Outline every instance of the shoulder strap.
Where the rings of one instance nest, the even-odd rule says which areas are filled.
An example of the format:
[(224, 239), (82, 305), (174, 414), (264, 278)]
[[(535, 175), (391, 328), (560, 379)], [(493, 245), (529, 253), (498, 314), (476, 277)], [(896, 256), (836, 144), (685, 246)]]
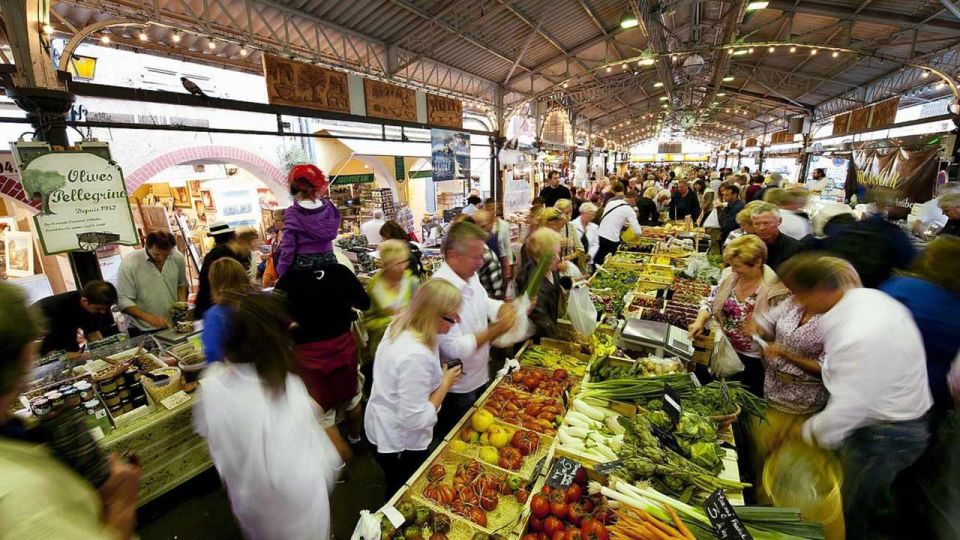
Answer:
[(611, 207), (606, 210), (601, 218), (600, 223), (601, 224), (602, 224), (605, 218), (609, 215), (616, 209), (620, 207), (629, 206), (629, 204), (625, 202), (621, 203), (623, 204), (616, 205)]

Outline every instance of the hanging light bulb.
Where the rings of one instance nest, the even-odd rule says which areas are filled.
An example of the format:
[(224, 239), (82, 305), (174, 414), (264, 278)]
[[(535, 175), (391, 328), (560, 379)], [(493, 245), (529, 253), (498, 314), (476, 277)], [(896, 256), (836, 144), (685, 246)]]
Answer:
[(568, 83), (563, 83), (562, 87), (566, 89), (567, 87), (568, 89)]
[(727, 76), (722, 79), (723, 82), (731, 82), (735, 80), (735, 77), (733, 76)]
[(754, 53), (754, 49), (755, 48), (751, 47), (747, 49), (747, 53), (749, 54), (753, 54)]
[(145, 42), (149, 40), (149, 37), (145, 31), (141, 31), (139, 34), (139, 40)]
[(175, 43), (179, 43), (181, 40), (181, 36), (179, 32), (175, 32), (172, 37), (172, 41)]
[(792, 53), (794, 53), (796, 52), (796, 48), (797, 47), (793, 46), (788, 50)]
[(928, 78), (929, 76), (929, 72), (927, 71), (923, 71), (921, 74), (921, 78)]
[(54, 30), (52, 26), (49, 24), (43, 24), (42, 29), (43, 33), (48, 35), (52, 34)]
[(838, 51), (834, 51), (832, 54), (833, 59), (834, 58), (837, 58), (839, 56), (839, 52)]
[(663, 82), (657, 81), (659, 82), (655, 82), (653, 86), (656, 88), (664, 87), (663, 86)]
[(818, 53), (818, 49), (814, 48), (811, 48), (810, 53), (810, 55), (815, 55)]
[(109, 36), (105, 35), (103, 35), (102, 37), (101, 35), (100, 42), (103, 44), (109, 44), (111, 40)]
[(768, 52), (770, 53), (774, 53), (776, 49), (774, 49), (776, 48), (772, 46), (768, 48)]
[(606, 69), (606, 72), (609, 73), (611, 72), (612, 68), (608, 66)]
[(247, 49), (244, 47), (242, 45), (239, 51), (239, 52), (242, 57), (246, 57), (248, 53)]
[(216, 43), (211, 39), (208, 43), (208, 48), (212, 50), (216, 48)]

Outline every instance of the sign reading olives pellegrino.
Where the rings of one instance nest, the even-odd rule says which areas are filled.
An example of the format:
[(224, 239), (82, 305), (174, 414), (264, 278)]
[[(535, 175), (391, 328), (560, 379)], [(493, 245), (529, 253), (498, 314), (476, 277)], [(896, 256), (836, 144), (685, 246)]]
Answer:
[(46, 143), (18, 142), (12, 145), (26, 196), (41, 200), (41, 211), (34, 219), (43, 252), (47, 255), (73, 251), (92, 251), (103, 245), (110, 244), (134, 245), (139, 244), (121, 168), (111, 159), (108, 144), (100, 142), (86, 142), (77, 147), (54, 151)]

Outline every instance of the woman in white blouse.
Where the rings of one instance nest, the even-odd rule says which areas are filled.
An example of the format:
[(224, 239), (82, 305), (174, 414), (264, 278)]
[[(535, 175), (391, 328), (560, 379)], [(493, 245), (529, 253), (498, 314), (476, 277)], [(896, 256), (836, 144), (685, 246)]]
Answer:
[(329, 496), (349, 450), (344, 446), (341, 454), (317, 419), (320, 411), (301, 379), (289, 370), (297, 363), (289, 330), (289, 324), (279, 301), (267, 295), (253, 294), (230, 299), (230, 323), (224, 343), (225, 362), (217, 362), (206, 368), (200, 383), (200, 397), (193, 410), (196, 431), (207, 440), (211, 458), (227, 489), (232, 508), (245, 538), (256, 540), (327, 540), (330, 536)]
[(589, 264), (593, 265), (593, 259), (599, 248), (599, 227), (594, 221), (599, 210), (597, 206), (590, 202), (581, 203), (579, 217), (572, 222), (575, 227), (587, 254), (587, 260)]
[(438, 410), (449, 390), (462, 374), (461, 366), (448, 367), (440, 363), (437, 335), (445, 334), (458, 322), (461, 299), (460, 291), (447, 281), (433, 278), (418, 290), (409, 306), (388, 328), (378, 348), (374, 362), (373, 386), (365, 414), (365, 432), (371, 444), (374, 458), (384, 471), (387, 496), (393, 495), (427, 458)]

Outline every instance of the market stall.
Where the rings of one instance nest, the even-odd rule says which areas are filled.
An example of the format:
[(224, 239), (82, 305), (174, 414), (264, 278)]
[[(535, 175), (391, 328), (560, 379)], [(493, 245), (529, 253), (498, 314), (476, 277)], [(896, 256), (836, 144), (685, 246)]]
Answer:
[[(803, 522), (799, 510), (761, 508), (745, 505), (736, 443), (729, 427), (741, 416), (764, 416), (764, 402), (735, 383), (715, 381), (703, 385), (693, 372), (698, 363), (708, 363), (713, 341), (708, 336), (691, 344), (685, 335), (687, 322), (720, 273), (697, 248), (702, 232), (682, 223), (658, 228), (632, 241), (591, 277), (589, 287), (604, 321), (592, 336), (579, 335), (568, 321), (559, 321), (564, 341), (544, 339), (538, 345), (528, 341), (517, 353), (514, 367), (495, 380), (401, 490), (368, 522), (357, 526), (377, 530), (380, 539), (419, 536), (437, 538), (553, 538), (558, 533), (569, 537), (604, 538), (654, 526), (667, 538), (728, 538), (730, 522), (717, 521), (714, 510), (722, 506), (731, 520), (756, 538), (823, 538), (819, 524)], [(682, 327), (683, 341), (674, 335)]]
[(87, 359), (71, 361), (61, 354), (53, 353), (39, 360), (32, 371), (28, 386), (15, 406), (14, 414), (29, 424), (46, 421), (77, 412), (105, 452), (137, 456), (143, 465), (138, 504), (143, 505), (189, 480), (212, 465), (205, 440), (195, 433), (192, 417), (193, 394), (204, 360), (199, 343), (199, 323), (188, 325), (190, 331), (168, 332), (167, 336), (127, 339), (122, 334), (89, 345)]

